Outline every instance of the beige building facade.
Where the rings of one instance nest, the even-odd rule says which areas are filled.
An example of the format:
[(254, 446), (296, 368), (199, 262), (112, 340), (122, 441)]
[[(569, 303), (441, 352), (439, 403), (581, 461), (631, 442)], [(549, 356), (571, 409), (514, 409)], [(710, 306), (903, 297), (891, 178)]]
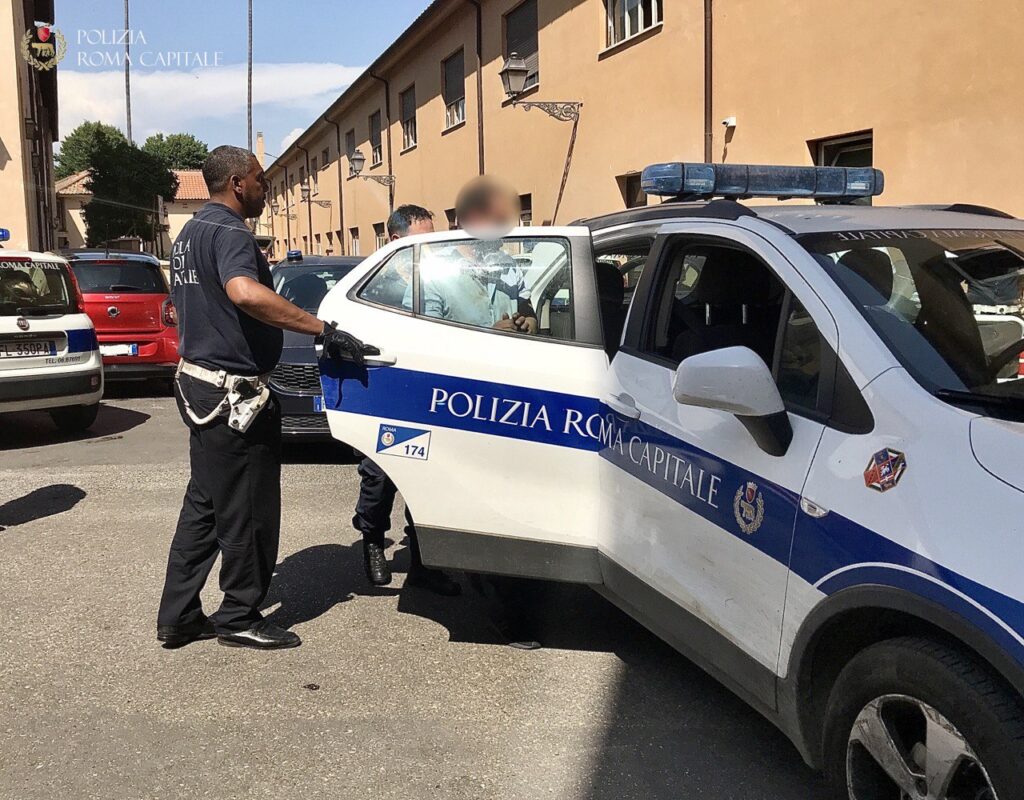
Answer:
[[(742, 163), (872, 165), (886, 172), (885, 204), (973, 202), (1024, 215), (1024, 159), (1020, 155), (1024, 58), (1017, 33), (1024, 25), (1024, 5), (1012, 0), (906, 0), (897, 4), (876, 0), (661, 0), (437, 0), (268, 169), (272, 202), (261, 221), (261, 231), (273, 234), (278, 258), (289, 248), (311, 253), (368, 254), (380, 243), (389, 209), (403, 203), (423, 204), (434, 213), (437, 228), (450, 227), (455, 195), (465, 181), (483, 172), (509, 179), (524, 198), (524, 219), (535, 224), (562, 223), (647, 202), (639, 190), (639, 171), (652, 161), (679, 160)], [(531, 74), (520, 102), (582, 102), (577, 123), (512, 103), (505, 95), (500, 72), (513, 51), (527, 60)], [(366, 159), (360, 177), (350, 175), (354, 150)]]
[[(179, 184), (174, 202), (164, 203), (159, 242), (143, 242), (136, 240), (138, 246), (161, 258), (168, 258), (174, 241), (187, 221), (209, 200), (209, 194), (200, 170), (173, 170)], [(82, 210), (93, 196), (86, 186), (89, 172), (85, 170), (57, 181), (56, 186), (59, 226), (57, 232), (57, 247), (62, 250), (86, 247), (86, 228)], [(126, 239), (125, 246), (130, 246)]]
[(57, 216), (53, 185), (53, 144), (57, 137), (57, 109), (56, 68), (41, 70), (30, 65), (22, 55), (24, 37), (40, 23), (53, 22), (54, 12), (52, 0), (10, 0), (0, 4), (0, 226), (10, 231), (10, 240), (2, 245), (9, 249), (49, 250), (54, 247)]

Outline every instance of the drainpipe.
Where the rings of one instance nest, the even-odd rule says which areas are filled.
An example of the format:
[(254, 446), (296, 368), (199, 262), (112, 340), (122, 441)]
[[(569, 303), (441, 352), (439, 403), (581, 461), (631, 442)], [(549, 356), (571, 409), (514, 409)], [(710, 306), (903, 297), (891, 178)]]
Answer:
[[(390, 84), (388, 79), (379, 76), (371, 72), (369, 76), (383, 83), (385, 92), (385, 107), (387, 150), (387, 164), (388, 174), (394, 175), (392, 157), (392, 144), (391, 123)], [(389, 215), (394, 209), (394, 196), (395, 192), (394, 185), (388, 186), (389, 200)]]
[(334, 126), (336, 131), (337, 153), (338, 200), (339, 206), (339, 255), (345, 255), (345, 244), (344, 237), (345, 233), (342, 184), (343, 186), (343, 179), (341, 167), (342, 141), (339, 124), (333, 120), (325, 117), (325, 121)]
[(284, 165), (285, 190), (284, 195), (286, 203), (286, 244), (285, 251), (291, 250), (290, 207), (290, 203), (291, 189), (287, 165)]
[[(312, 248), (314, 238), (312, 226), (312, 215), (311, 213), (312, 201), (307, 199), (306, 201), (308, 221), (308, 239), (307, 243), (308, 247)], [(295, 147), (304, 153), (306, 165), (306, 180), (311, 192), (311, 182), (309, 153), (307, 149), (297, 145)], [(300, 198), (301, 196), (301, 187), (300, 185)], [(304, 254), (309, 256), (309, 253)]]
[(483, 27), (481, 3), (477, 0), (466, 0), (476, 9), (476, 69), (478, 129), (478, 171), (481, 176), (485, 174), (485, 154), (484, 115), (483, 87), (482, 82), (483, 78), (482, 73), (483, 58), (482, 53), (482, 31)]
[(713, 57), (713, 0), (704, 0), (704, 162), (709, 163), (713, 162), (713, 106), (712, 99), (713, 86), (712, 79)]

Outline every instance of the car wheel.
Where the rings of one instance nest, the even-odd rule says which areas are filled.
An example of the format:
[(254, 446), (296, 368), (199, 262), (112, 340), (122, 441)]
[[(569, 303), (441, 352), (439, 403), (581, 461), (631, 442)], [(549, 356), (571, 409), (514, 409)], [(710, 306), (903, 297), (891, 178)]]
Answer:
[(99, 409), (99, 403), (86, 406), (72, 406), (52, 409), (49, 414), (60, 431), (68, 433), (80, 432), (90, 427), (96, 420)]
[(875, 644), (855, 656), (842, 670), (832, 690), (826, 709), (824, 740), (825, 769), (835, 797), (862, 800), (1024, 800), (1024, 785), (1019, 778), (1020, 765), (1024, 763), (1024, 712), (1020, 697), (1002, 684), (977, 657), (964, 650), (926, 638), (906, 637)]

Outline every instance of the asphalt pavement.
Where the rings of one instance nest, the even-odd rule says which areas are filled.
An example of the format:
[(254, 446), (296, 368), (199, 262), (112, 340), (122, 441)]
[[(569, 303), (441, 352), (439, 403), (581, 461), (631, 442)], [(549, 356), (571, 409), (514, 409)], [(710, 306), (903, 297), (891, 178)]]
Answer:
[[(361, 551), (350, 521), (359, 480), (350, 453), (340, 447), (288, 448), (283, 477), (282, 547), (266, 614), (302, 635), (305, 644), (296, 650), (262, 653), (222, 647), (212, 640), (169, 651), (155, 642), (155, 616), (168, 546), (187, 478), (186, 435), (170, 397), (149, 396), (146, 384), (111, 388), (93, 430), (68, 442), (41, 412), (0, 416), (0, 798), (6, 800), (158, 798), (318, 798), (652, 800), (687, 798), (758, 798), (816, 800), (826, 796), (820, 781), (781, 733), (696, 667), (586, 588), (538, 583), (531, 603), (542, 650), (527, 653), (504, 646), (491, 626), (482, 600), (469, 591), (452, 600), (402, 586), (409, 555), (400, 540), (391, 549), (397, 569), (393, 586), (374, 590), (362, 575)], [(218, 604), (215, 578), (203, 597), (208, 611)]]

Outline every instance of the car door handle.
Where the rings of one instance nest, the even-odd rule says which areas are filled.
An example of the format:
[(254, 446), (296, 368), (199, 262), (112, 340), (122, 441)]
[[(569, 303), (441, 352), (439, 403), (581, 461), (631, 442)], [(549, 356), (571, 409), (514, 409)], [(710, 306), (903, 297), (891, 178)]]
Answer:
[(819, 519), (825, 517), (830, 511), (805, 497), (800, 497), (800, 507), (802, 511), (813, 518)]
[(605, 403), (615, 412), (620, 415), (629, 419), (635, 420), (640, 418), (641, 412), (637, 407), (634, 399), (629, 395), (625, 393), (621, 393), (617, 395), (611, 395), (605, 398)]
[(375, 367), (381, 367), (392, 366), (397, 363), (397, 356), (390, 353), (382, 352), (375, 355), (366, 355), (364, 358), (366, 366)]

